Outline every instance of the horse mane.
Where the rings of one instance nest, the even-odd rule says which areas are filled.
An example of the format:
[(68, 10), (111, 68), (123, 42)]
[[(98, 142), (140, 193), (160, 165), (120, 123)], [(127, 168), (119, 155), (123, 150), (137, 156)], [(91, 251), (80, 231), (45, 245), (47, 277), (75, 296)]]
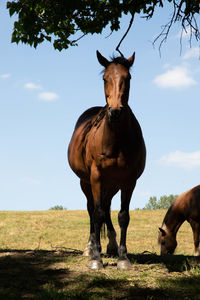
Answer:
[[(109, 66), (112, 63), (116, 64), (120, 64), (127, 68), (129, 71), (131, 67), (130, 65), (130, 62), (125, 57), (119, 56), (121, 57), (117, 57), (114, 55), (110, 57)], [(99, 73), (102, 74), (104, 73), (106, 68), (105, 68)]]
[(106, 113), (107, 107), (107, 105), (103, 106), (105, 107), (98, 107), (100, 106), (94, 107), (93, 107), (85, 111), (79, 118), (75, 126), (75, 130), (76, 129), (85, 121), (88, 120), (85, 125), (84, 127), (84, 131), (82, 139), (82, 143), (84, 141), (89, 131), (94, 127), (99, 127)]
[(94, 120), (92, 126), (94, 126), (98, 128), (100, 124), (106, 113), (107, 107), (107, 105), (104, 105), (106, 106), (102, 107)]
[(168, 223), (169, 224), (170, 215), (174, 207), (174, 202), (172, 202), (171, 206), (168, 208), (170, 209), (168, 209), (163, 221), (162, 225), (164, 225), (165, 223), (166, 227)]
[(176, 225), (180, 223), (182, 224), (182, 223), (185, 219), (179, 208), (179, 205), (180, 201), (178, 200), (181, 200), (180, 195), (172, 202), (172, 203), (167, 212), (164, 218), (162, 225), (166, 225), (167, 229), (169, 227), (171, 231), (175, 230), (176, 229)]
[(119, 64), (120, 64), (127, 68), (128, 69), (130, 69), (131, 65), (130, 67), (130, 63), (127, 58), (120, 56), (121, 57), (117, 57), (113, 55), (113, 56), (109, 58), (111, 59), (110, 63)]

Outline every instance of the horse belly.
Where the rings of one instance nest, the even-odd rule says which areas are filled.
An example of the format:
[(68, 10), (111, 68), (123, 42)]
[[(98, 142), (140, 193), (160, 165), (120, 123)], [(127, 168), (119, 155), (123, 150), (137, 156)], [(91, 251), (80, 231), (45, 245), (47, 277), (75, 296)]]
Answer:
[(78, 177), (82, 179), (89, 180), (89, 172), (86, 165), (84, 160), (85, 152), (84, 146), (81, 139), (82, 135), (80, 133), (78, 129), (77, 131), (73, 136), (70, 142), (68, 149), (68, 158), (69, 164), (71, 168)]

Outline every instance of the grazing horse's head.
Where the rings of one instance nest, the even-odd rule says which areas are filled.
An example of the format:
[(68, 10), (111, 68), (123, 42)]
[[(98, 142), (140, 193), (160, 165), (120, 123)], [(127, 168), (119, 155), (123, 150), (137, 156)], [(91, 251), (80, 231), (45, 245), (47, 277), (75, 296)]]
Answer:
[(176, 236), (168, 231), (169, 230), (164, 230), (163, 228), (159, 228), (158, 244), (159, 243), (161, 247), (161, 255), (164, 254), (173, 254), (177, 245)]
[(105, 69), (103, 77), (106, 101), (108, 106), (108, 116), (110, 121), (113, 122), (119, 121), (123, 114), (124, 109), (128, 104), (129, 93), (130, 83), (131, 76), (129, 70), (133, 64), (135, 57), (135, 51), (129, 59), (127, 59), (120, 57), (115, 58), (111, 61), (109, 61), (104, 57), (97, 51), (97, 57), (99, 62)]

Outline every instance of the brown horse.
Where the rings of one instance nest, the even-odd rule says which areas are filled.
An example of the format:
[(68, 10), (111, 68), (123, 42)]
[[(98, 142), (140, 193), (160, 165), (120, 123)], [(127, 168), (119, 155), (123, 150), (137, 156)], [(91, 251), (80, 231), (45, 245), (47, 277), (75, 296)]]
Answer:
[(158, 240), (161, 247), (161, 254), (173, 254), (177, 245), (176, 235), (179, 229), (183, 222), (187, 220), (191, 226), (193, 233), (195, 254), (196, 256), (200, 255), (200, 250), (199, 246), (200, 238), (200, 184), (190, 190), (178, 196), (174, 201), (168, 210), (164, 218), (162, 225), (160, 229)]
[[(135, 53), (128, 59), (120, 57), (112, 59), (110, 62), (97, 51), (97, 57), (100, 64), (105, 68), (103, 77), (104, 83), (105, 95), (107, 104), (103, 107), (93, 107), (84, 112), (79, 118), (76, 124), (68, 149), (68, 157), (69, 163), (72, 169), (80, 179), (80, 185), (87, 199), (87, 206), (90, 219), (90, 234), (88, 244), (83, 254), (91, 257), (89, 264), (89, 268), (94, 269), (99, 269), (103, 267), (101, 256), (100, 232), (102, 225), (106, 223), (109, 241), (107, 247), (107, 254), (119, 254), (118, 269), (126, 269), (130, 267), (130, 263), (127, 257), (126, 239), (127, 229), (129, 222), (129, 206), (132, 194), (137, 180), (143, 172), (145, 165), (146, 151), (141, 129), (137, 120), (128, 105), (129, 91), (131, 77), (129, 70), (134, 61)], [(120, 245), (118, 246), (116, 240), (116, 234), (111, 220), (110, 211), (112, 197), (121, 189), (121, 209), (118, 215), (118, 220), (121, 231)]]

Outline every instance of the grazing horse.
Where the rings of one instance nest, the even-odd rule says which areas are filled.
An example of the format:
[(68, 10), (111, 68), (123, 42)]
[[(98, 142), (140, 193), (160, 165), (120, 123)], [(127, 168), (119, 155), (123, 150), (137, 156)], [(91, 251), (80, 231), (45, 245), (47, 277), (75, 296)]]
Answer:
[(200, 255), (200, 250), (199, 246), (200, 238), (200, 185), (199, 185), (182, 194), (175, 199), (165, 215), (161, 228), (159, 228), (160, 232), (159, 233), (158, 241), (161, 246), (161, 254), (173, 254), (177, 245), (176, 236), (179, 229), (183, 222), (187, 220), (191, 226), (193, 232), (195, 256)]
[[(132, 194), (137, 180), (144, 170), (146, 157), (146, 150), (141, 129), (139, 124), (128, 104), (130, 82), (131, 76), (129, 70), (134, 61), (135, 53), (128, 59), (122, 57), (114, 58), (110, 62), (97, 51), (97, 57), (100, 64), (105, 68), (103, 77), (104, 83), (105, 96), (107, 104), (103, 107), (93, 107), (85, 111), (79, 118), (76, 124), (68, 149), (68, 157), (69, 163), (72, 169), (80, 179), (81, 188), (87, 199), (87, 207), (90, 219), (90, 234), (88, 243), (84, 253), (85, 256), (90, 256), (89, 268), (98, 270), (103, 267), (103, 265), (100, 254), (101, 253), (100, 232), (102, 225), (106, 223), (109, 242), (107, 246), (107, 253), (115, 255), (118, 253), (119, 257), (117, 265), (119, 269), (127, 269), (131, 266), (127, 257), (126, 238), (129, 221), (129, 206)], [(111, 220), (110, 211), (112, 197), (121, 189), (121, 209), (118, 215), (118, 220), (121, 231), (121, 236), (119, 248), (116, 240), (116, 234)]]

